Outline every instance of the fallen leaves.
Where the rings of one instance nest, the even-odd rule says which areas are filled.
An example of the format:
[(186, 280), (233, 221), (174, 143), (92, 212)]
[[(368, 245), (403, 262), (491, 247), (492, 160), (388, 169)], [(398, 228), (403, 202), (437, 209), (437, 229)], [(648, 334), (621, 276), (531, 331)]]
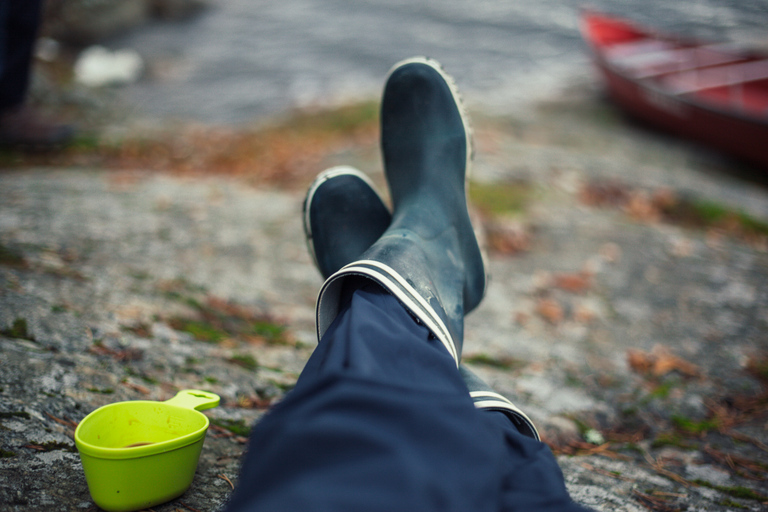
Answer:
[(571, 293), (582, 294), (589, 290), (592, 286), (592, 277), (589, 273), (583, 272), (578, 273), (567, 273), (557, 274), (553, 276), (553, 286)]
[(489, 250), (493, 253), (505, 256), (510, 256), (525, 252), (530, 249), (532, 237), (530, 227), (520, 222), (508, 222), (490, 221), (484, 224)]
[(699, 368), (694, 364), (674, 355), (668, 348), (661, 345), (656, 345), (650, 352), (646, 352), (636, 349), (629, 349), (627, 352), (627, 360), (630, 368), (638, 374), (659, 377), (663, 376), (671, 372), (675, 371), (687, 377), (697, 377), (701, 374)]
[(117, 142), (97, 141), (88, 145), (77, 145), (53, 154), (20, 154), (16, 165), (52, 165), (56, 166), (83, 165), (97, 166), (115, 169), (145, 169), (188, 174), (218, 174), (244, 177), (254, 182), (289, 187), (306, 184), (311, 179), (329, 155), (349, 147), (376, 147), (378, 106), (373, 101), (329, 110), (299, 111), (270, 125), (250, 128), (231, 128), (191, 125), (146, 136), (133, 136)]
[(126, 362), (142, 360), (144, 355), (142, 350), (134, 348), (118, 349), (114, 349), (107, 347), (100, 343), (95, 343), (88, 348), (88, 352), (97, 355), (108, 356), (119, 362)]
[[(582, 203), (592, 207), (619, 209), (635, 220), (652, 224), (661, 222), (690, 228), (706, 230), (707, 244), (715, 248), (719, 240), (724, 236), (738, 239), (762, 250), (768, 250), (768, 224), (742, 211), (704, 199), (681, 196), (666, 188), (652, 190), (635, 187), (616, 181), (595, 181), (584, 184), (578, 194)], [(691, 249), (690, 244), (684, 244), (674, 248), (674, 254), (682, 256), (689, 256)]]
[[(541, 272), (536, 278), (536, 295), (534, 307), (534, 313), (551, 325), (557, 325), (569, 319), (582, 324), (589, 324), (597, 317), (597, 313), (592, 306), (579, 299), (572, 299), (567, 295), (585, 295), (593, 288), (593, 274), (587, 271), (550, 274)], [(517, 312), (518, 323), (524, 325), (527, 319), (524, 313)]]
[(223, 474), (218, 474), (217, 477), (222, 479), (227, 482), (230, 486), (233, 491), (234, 489), (234, 485), (231, 481), (227, 476)]
[(561, 323), (564, 318), (564, 311), (562, 305), (556, 300), (552, 298), (539, 298), (536, 304), (536, 313), (551, 324), (555, 325)]
[(127, 380), (121, 383), (127, 387), (144, 395), (149, 395), (151, 392), (147, 387), (137, 384), (131, 382)]

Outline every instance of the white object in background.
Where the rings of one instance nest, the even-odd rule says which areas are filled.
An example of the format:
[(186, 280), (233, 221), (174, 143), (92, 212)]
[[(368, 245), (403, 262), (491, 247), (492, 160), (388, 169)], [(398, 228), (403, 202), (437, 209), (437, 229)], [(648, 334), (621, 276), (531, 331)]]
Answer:
[(75, 78), (78, 83), (92, 87), (127, 84), (137, 81), (143, 70), (144, 66), (143, 59), (135, 50), (128, 49), (113, 51), (98, 45), (85, 49), (79, 56), (74, 66)]

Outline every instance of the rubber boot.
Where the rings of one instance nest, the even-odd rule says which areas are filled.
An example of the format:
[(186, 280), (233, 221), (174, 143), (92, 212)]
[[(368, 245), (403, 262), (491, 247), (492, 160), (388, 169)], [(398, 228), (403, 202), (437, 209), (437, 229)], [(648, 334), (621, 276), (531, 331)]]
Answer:
[[(304, 203), (303, 214), (304, 228), (308, 249), (320, 273), (326, 278), (345, 265), (355, 260), (383, 234), (391, 221), (391, 214), (367, 176), (352, 167), (343, 166), (329, 169), (320, 173), (309, 189)], [(506, 415), (521, 434), (539, 440), (539, 435), (532, 421), (508, 399), (497, 393), (480, 378), (461, 364), (459, 370), (476, 408), (483, 410), (498, 411)]]
[(338, 313), (345, 290), (364, 279), (371, 279), (392, 293), (417, 320), (423, 323), (448, 351), (458, 366), (462, 348), (464, 315), (479, 304), (484, 294), (486, 279), (482, 255), (469, 218), (466, 195), (466, 182), (471, 153), (471, 133), (453, 83), (436, 62), (421, 57), (400, 62), (391, 71), (384, 90), (381, 111), (381, 144), (387, 181), (391, 192), (394, 210), (391, 224), (380, 238), (355, 261), (347, 265), (327, 279), (320, 292), (317, 305), (317, 326), (320, 339)]
[(316, 266), (325, 279), (347, 264), (357, 259), (385, 232), (391, 221), (391, 214), (367, 176), (355, 168), (347, 166), (338, 166), (326, 170), (319, 174), (309, 189), (303, 205), (303, 225), (308, 250)]

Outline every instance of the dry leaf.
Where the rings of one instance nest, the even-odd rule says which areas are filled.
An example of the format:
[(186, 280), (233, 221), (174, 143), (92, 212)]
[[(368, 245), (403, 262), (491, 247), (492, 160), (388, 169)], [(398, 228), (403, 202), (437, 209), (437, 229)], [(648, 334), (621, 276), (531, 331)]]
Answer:
[(599, 250), (599, 254), (605, 261), (609, 263), (613, 263), (618, 262), (621, 258), (622, 254), (622, 250), (616, 243), (608, 242), (601, 246)]
[(538, 301), (536, 308), (536, 312), (547, 321), (553, 324), (557, 324), (563, 321), (564, 314), (563, 308), (559, 302), (554, 299), (548, 298), (543, 298)]
[(490, 223), (485, 226), (488, 246), (494, 253), (505, 255), (512, 255), (529, 250), (531, 242), (530, 230), (522, 224), (518, 223), (504, 222), (506, 223)]
[(580, 323), (587, 324), (591, 322), (595, 319), (596, 315), (594, 311), (590, 308), (584, 305), (580, 305), (575, 308), (573, 315), (574, 320)]
[(629, 349), (627, 352), (627, 360), (631, 369), (637, 373), (642, 374), (646, 374), (650, 373), (653, 363), (653, 359), (651, 355), (642, 351), (635, 349)]
[(658, 222), (661, 218), (661, 210), (645, 192), (641, 191), (636, 191), (630, 194), (629, 202), (624, 206), (625, 211), (632, 217), (637, 220), (653, 223)]
[(563, 274), (556, 274), (553, 278), (553, 285), (556, 287), (569, 292), (576, 293), (583, 293), (591, 287), (591, 281), (590, 276), (584, 273), (572, 273), (570, 274), (567, 273)]
[(627, 352), (628, 365), (637, 373), (659, 377), (675, 371), (687, 377), (694, 377), (699, 376), (700, 372), (697, 366), (673, 354), (665, 347), (657, 344), (650, 353), (630, 348)]

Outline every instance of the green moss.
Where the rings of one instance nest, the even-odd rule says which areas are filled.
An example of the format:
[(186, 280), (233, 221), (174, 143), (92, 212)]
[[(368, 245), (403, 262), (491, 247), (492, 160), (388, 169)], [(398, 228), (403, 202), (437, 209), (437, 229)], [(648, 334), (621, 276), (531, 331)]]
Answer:
[(212, 424), (229, 431), (236, 435), (247, 437), (250, 433), (250, 426), (246, 424), (245, 420), (241, 420), (221, 419), (215, 418), (210, 420)]
[(768, 501), (768, 497), (744, 486), (724, 486), (713, 484), (707, 481), (699, 479), (691, 481), (695, 484), (704, 487), (710, 488), (729, 495), (734, 498), (761, 501)]
[(694, 450), (697, 448), (692, 444), (687, 441), (687, 440), (677, 433), (662, 432), (653, 441), (651, 445), (652, 448), (661, 448), (666, 446), (670, 446), (687, 450)]
[(494, 357), (485, 353), (479, 353), (465, 356), (463, 362), (471, 364), (481, 365), (508, 370), (518, 369), (524, 367), (526, 363), (517, 359), (510, 357)]
[(252, 334), (266, 338), (268, 342), (276, 343), (280, 343), (284, 342), (284, 337), (286, 330), (286, 326), (266, 321), (255, 321), (252, 326)]
[(102, 388), (90, 387), (92, 388), (88, 388), (88, 391), (96, 393), (105, 394), (112, 394), (116, 391), (112, 388)]
[(734, 501), (729, 499), (721, 500), (721, 501), (717, 503), (722, 506), (727, 507), (742, 509), (749, 509), (749, 507), (745, 506)]
[(220, 381), (216, 378), (212, 376), (205, 376), (204, 378), (203, 376), (203, 381), (210, 384), (218, 384)]
[(204, 321), (181, 319), (177, 318), (170, 322), (173, 328), (191, 334), (196, 340), (211, 343), (218, 343), (230, 337), (226, 332)]
[(291, 383), (279, 382), (273, 380), (268, 381), (277, 388), (281, 390), (283, 392), (287, 392), (291, 390), (296, 386), (295, 382)]
[(668, 397), (671, 391), (676, 385), (676, 383), (668, 382), (658, 384), (651, 392), (649, 397), (654, 398), (664, 399)]
[(30, 419), (29, 413), (22, 411), (13, 411), (9, 412), (0, 412), (0, 419), (21, 418), (26, 419)]
[(10, 248), (0, 244), (0, 265), (3, 265), (17, 267), (26, 265), (26, 262), (21, 252), (14, 248)]
[(90, 133), (80, 133), (75, 136), (68, 146), (68, 150), (91, 151), (97, 150), (101, 145), (100, 140), (96, 134)]
[(749, 231), (765, 235), (768, 234), (768, 223), (762, 221), (748, 215), (742, 212), (737, 213), (737, 218), (742, 227)]
[(3, 449), (0, 449), (0, 458), (11, 458), (16, 456), (17, 455), (15, 452)]
[(31, 341), (35, 341), (34, 337), (29, 334), (26, 320), (23, 318), (16, 318), (10, 328), (3, 329), (0, 333), (4, 335), (12, 338), (23, 339)]
[(32, 442), (33, 445), (41, 447), (45, 452), (60, 450), (70, 452), (75, 452), (77, 451), (75, 446), (69, 443), (61, 442), (50, 441), (45, 443)]
[(628, 451), (643, 455), (642, 454), (646, 453), (644, 451), (638, 444), (629, 442), (631, 443), (626, 443), (623, 448), (624, 449)]
[(748, 214), (708, 200), (694, 199), (678, 201), (665, 210), (665, 214), (673, 221), (686, 225), (705, 228), (712, 227), (727, 221), (734, 222), (744, 231), (751, 234), (768, 235), (768, 223), (758, 219)]
[(125, 366), (124, 369), (126, 375), (133, 377), (138, 378), (144, 381), (145, 383), (154, 385), (160, 382), (156, 379), (148, 376), (142, 372), (136, 370), (130, 366)]
[(708, 419), (697, 421), (691, 419), (680, 415), (673, 415), (671, 419), (676, 428), (684, 433), (694, 435), (702, 435), (709, 431), (719, 429), (719, 422), (715, 419)]
[(531, 187), (526, 183), (493, 183), (483, 184), (471, 182), (469, 189), (469, 196), (474, 206), (487, 214), (492, 216), (516, 214), (522, 213), (526, 208), (530, 199), (531, 193)]
[(289, 129), (300, 133), (315, 132), (345, 134), (351, 134), (363, 127), (374, 125), (378, 118), (379, 105), (375, 102), (363, 102), (361, 103), (311, 113), (301, 112), (289, 118), (275, 129)]
[(571, 414), (566, 416), (567, 418), (574, 422), (579, 432), (580, 436), (584, 437), (586, 433), (592, 429), (588, 424), (576, 416)]
[(252, 355), (248, 354), (241, 354), (239, 355), (235, 355), (230, 358), (229, 361), (242, 367), (252, 371), (258, 369), (258, 363), (256, 359)]

